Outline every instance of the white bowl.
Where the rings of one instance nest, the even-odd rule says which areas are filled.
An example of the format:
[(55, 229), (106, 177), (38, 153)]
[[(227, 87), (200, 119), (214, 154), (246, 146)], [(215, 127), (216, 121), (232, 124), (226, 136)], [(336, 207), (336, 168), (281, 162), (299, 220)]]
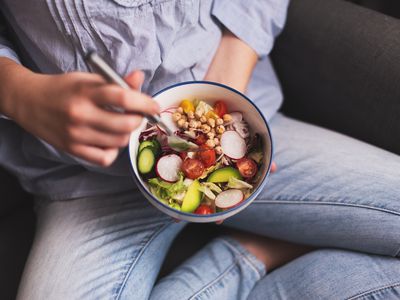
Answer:
[[(168, 215), (179, 220), (202, 223), (220, 221), (232, 216), (236, 214), (248, 206), (257, 196), (265, 186), (272, 162), (273, 148), (271, 134), (269, 127), (265, 118), (261, 112), (251, 100), (241, 93), (227, 86), (213, 82), (201, 81), (191, 81), (177, 84), (166, 88), (158, 92), (153, 97), (160, 105), (162, 110), (171, 107), (177, 107), (183, 99), (187, 99), (191, 100), (196, 99), (204, 100), (208, 103), (213, 103), (218, 100), (224, 100), (227, 104), (229, 111), (238, 111), (242, 113), (245, 121), (249, 124), (252, 133), (259, 133), (263, 140), (264, 150), (265, 150), (261, 172), (261, 177), (251, 196), (237, 206), (225, 211), (208, 215), (203, 215), (181, 212), (174, 209), (160, 202), (152, 194), (138, 173), (137, 164), (137, 153), (139, 142), (139, 136), (146, 126), (147, 122), (145, 119), (139, 128), (130, 135), (129, 150), (130, 159), (133, 176), (139, 189), (150, 202), (154, 206)], [(172, 127), (176, 127), (171, 118), (171, 113), (162, 113), (161, 118)]]

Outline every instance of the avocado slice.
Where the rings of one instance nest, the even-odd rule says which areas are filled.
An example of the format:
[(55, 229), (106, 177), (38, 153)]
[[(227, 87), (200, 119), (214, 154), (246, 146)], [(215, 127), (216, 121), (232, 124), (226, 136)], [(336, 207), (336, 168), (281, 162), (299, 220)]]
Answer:
[(242, 180), (242, 177), (237, 169), (228, 166), (228, 167), (221, 168), (216, 170), (210, 174), (207, 180), (209, 182), (217, 183), (221, 183), (228, 182), (231, 177), (233, 177), (237, 179)]
[(200, 184), (198, 180), (194, 180), (189, 186), (182, 203), (181, 210), (183, 212), (191, 213), (195, 211), (200, 204), (202, 196), (202, 194), (199, 189), (200, 188)]

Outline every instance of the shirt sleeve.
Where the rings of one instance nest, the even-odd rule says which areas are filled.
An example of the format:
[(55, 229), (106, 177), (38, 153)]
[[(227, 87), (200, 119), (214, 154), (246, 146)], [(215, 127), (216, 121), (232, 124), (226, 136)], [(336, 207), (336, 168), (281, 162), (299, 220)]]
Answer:
[[(5, 57), (10, 59), (18, 63), (20, 63), (18, 56), (14, 50), (13, 50), (11, 42), (8, 41), (6, 37), (6, 33), (4, 21), (3, 17), (0, 13), (0, 57)], [(10, 119), (5, 116), (1, 114), (0, 115), (0, 119)]]
[(5, 23), (4, 19), (0, 13), (0, 57), (5, 57), (13, 60), (18, 63), (20, 63), (20, 61), (17, 54), (16, 53), (13, 49), (11, 42), (7, 39), (6, 34), (6, 30)]
[(280, 33), (284, 26), (286, 20), (286, 16), (289, 0), (253, 0), (249, 1), (237, 0), (214, 0), (212, 11), (212, 15), (223, 25), (235, 35), (255, 50), (260, 57), (264, 57), (268, 55), (272, 49), (275, 37)]

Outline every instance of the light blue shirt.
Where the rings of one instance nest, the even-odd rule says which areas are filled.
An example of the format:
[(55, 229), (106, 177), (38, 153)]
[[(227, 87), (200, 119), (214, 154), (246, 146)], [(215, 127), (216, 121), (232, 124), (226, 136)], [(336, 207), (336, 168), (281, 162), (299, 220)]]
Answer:
[[(54, 74), (73, 71), (87, 71), (82, 55), (90, 49), (96, 49), (122, 76), (136, 69), (144, 70), (146, 77), (142, 90), (150, 95), (167, 86), (183, 81), (202, 80), (220, 41), (223, 25), (254, 49), (260, 57), (248, 89), (248, 96), (255, 101), (267, 118), (271, 118), (281, 105), (282, 95), (278, 82), (268, 56), (273, 46), (274, 39), (284, 26), (288, 0), (81, 0), (0, 0), (0, 8), (14, 31), (21, 46), (30, 57), (23, 57), (29, 64), (33, 62), (40, 72)], [(123, 151), (117, 161), (109, 168), (92, 167), (27, 133), (11, 120), (0, 117), (0, 164), (18, 176), (23, 186), (27, 191), (59, 200), (110, 193), (131, 189), (134, 185), (129, 170), (127, 151)], [(0, 22), (0, 55), (20, 62), (22, 56), (7, 39)]]

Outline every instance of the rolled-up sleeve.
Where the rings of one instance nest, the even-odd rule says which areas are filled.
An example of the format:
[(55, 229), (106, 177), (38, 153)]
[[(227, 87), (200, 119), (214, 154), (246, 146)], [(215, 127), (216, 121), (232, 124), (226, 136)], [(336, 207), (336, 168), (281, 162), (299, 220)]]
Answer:
[(20, 63), (20, 61), (17, 54), (13, 49), (11, 42), (7, 39), (6, 34), (6, 30), (3, 18), (0, 14), (0, 57), (5, 57), (13, 60), (18, 63)]
[[(4, 21), (2, 16), (0, 14), (0, 57), (5, 57), (10, 59), (18, 63), (20, 63), (18, 56), (14, 50), (13, 51), (12, 45), (6, 37), (6, 33)], [(0, 119), (8, 119), (8, 118), (0, 113)]]
[(289, 0), (253, 0), (249, 1), (237, 0), (214, 0), (212, 11), (212, 15), (224, 26), (240, 39), (249, 45), (261, 57), (268, 55), (272, 49), (275, 37), (280, 33), (283, 28), (286, 18), (287, 9)]

